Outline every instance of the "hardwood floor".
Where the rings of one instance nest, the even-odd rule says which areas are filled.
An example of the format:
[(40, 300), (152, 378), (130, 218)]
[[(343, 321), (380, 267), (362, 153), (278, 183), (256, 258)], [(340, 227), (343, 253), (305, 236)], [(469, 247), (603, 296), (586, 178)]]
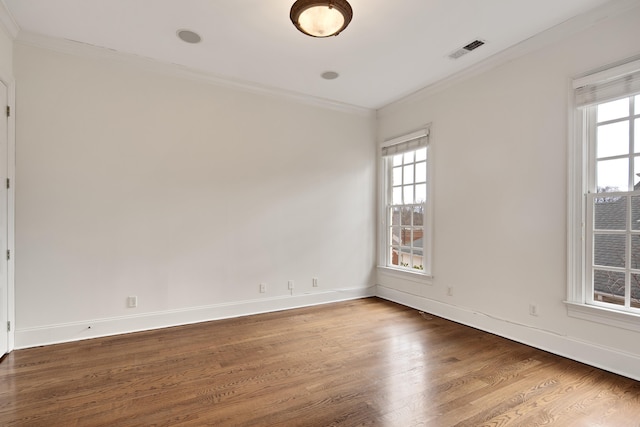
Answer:
[(625, 378), (389, 302), (372, 298), (340, 303), (30, 349), (14, 351), (0, 363), (0, 426), (19, 426), (370, 426), (640, 426), (640, 382)]

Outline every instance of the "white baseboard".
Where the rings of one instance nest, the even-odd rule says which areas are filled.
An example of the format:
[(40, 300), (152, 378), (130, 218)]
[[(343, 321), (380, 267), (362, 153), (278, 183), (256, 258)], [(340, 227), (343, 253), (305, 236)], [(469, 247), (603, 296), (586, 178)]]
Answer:
[(378, 297), (410, 307), (456, 322), (555, 354), (636, 380), (640, 380), (640, 356), (623, 352), (574, 338), (492, 317), (482, 313), (432, 300), (390, 288), (378, 285), (376, 293)]
[(291, 296), (284, 296), (197, 307), (185, 309), (103, 319), (96, 319), (88, 321), (51, 325), (33, 328), (17, 329), (15, 333), (15, 348), (19, 349), (121, 334), (236, 317), (296, 308), (375, 296), (375, 287), (329, 291)]
[(138, 315), (53, 325), (34, 328), (17, 329), (15, 333), (15, 349), (19, 349), (121, 334), (250, 315), (375, 296), (436, 315), (443, 318), (491, 333), (562, 356), (640, 381), (640, 356), (626, 353), (573, 338), (492, 317), (485, 314), (440, 302), (379, 285), (375, 287), (354, 289), (260, 299)]

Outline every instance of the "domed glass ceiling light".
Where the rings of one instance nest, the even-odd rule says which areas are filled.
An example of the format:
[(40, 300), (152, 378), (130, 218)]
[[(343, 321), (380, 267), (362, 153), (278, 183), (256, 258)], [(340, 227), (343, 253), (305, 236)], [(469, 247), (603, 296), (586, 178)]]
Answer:
[(337, 35), (347, 27), (352, 18), (352, 9), (349, 3), (345, 0), (298, 0), (291, 6), (290, 18), (294, 25), (302, 32), (310, 36), (322, 38)]

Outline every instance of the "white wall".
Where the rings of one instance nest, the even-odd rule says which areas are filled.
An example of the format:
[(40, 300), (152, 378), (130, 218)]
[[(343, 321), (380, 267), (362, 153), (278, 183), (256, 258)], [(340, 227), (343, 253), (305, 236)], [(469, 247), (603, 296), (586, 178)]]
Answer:
[[(265, 94), (257, 94), (152, 71), (132, 63), (74, 56), (17, 42), (14, 61), (17, 84), (17, 140), (16, 345), (20, 347), (192, 321), (343, 299), (372, 293), (375, 237), (375, 128), (373, 115), (333, 110)], [(126, 308), (126, 297), (137, 295), (139, 308)], [(258, 293), (260, 282), (267, 282), (267, 294)], [(295, 290), (287, 290), (287, 280), (295, 280)], [(319, 287), (312, 288), (312, 277), (319, 277)]]
[(8, 33), (4, 30), (4, 26), (0, 24), (0, 75), (3, 79), (7, 79), (13, 76), (13, 43), (12, 39)]
[[(598, 25), (475, 76), (386, 107), (379, 112), (379, 140), (392, 137), (430, 122), (435, 164), (435, 232), (432, 286), (378, 275), (381, 295), (469, 324), (640, 379), (640, 334), (568, 317), (565, 305), (567, 282), (566, 246), (568, 97), (571, 77), (640, 53), (640, 7)], [(539, 317), (529, 316), (529, 303), (538, 304)], [(446, 296), (446, 287), (453, 287), (454, 296)], [(586, 348), (593, 354), (583, 354)]]

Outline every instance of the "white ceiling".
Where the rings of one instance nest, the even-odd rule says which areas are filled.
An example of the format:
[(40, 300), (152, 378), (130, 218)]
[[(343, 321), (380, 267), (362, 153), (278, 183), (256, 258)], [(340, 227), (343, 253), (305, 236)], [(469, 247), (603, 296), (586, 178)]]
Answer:
[[(536, 34), (610, 1), (604, 0), (350, 0), (354, 16), (348, 28), (337, 37), (317, 39), (303, 35), (289, 21), (289, 10), (294, 0), (2, 0), (22, 32), (75, 41), (184, 66), (229, 80), (314, 97), (365, 108), (378, 108), (465, 69)], [(447, 55), (478, 38), (487, 44), (455, 61)], [(193, 46), (178, 39), (175, 32), (180, 29), (188, 29), (199, 33), (204, 41)], [(329, 70), (338, 72), (341, 76), (335, 80), (323, 80), (319, 74)]]

